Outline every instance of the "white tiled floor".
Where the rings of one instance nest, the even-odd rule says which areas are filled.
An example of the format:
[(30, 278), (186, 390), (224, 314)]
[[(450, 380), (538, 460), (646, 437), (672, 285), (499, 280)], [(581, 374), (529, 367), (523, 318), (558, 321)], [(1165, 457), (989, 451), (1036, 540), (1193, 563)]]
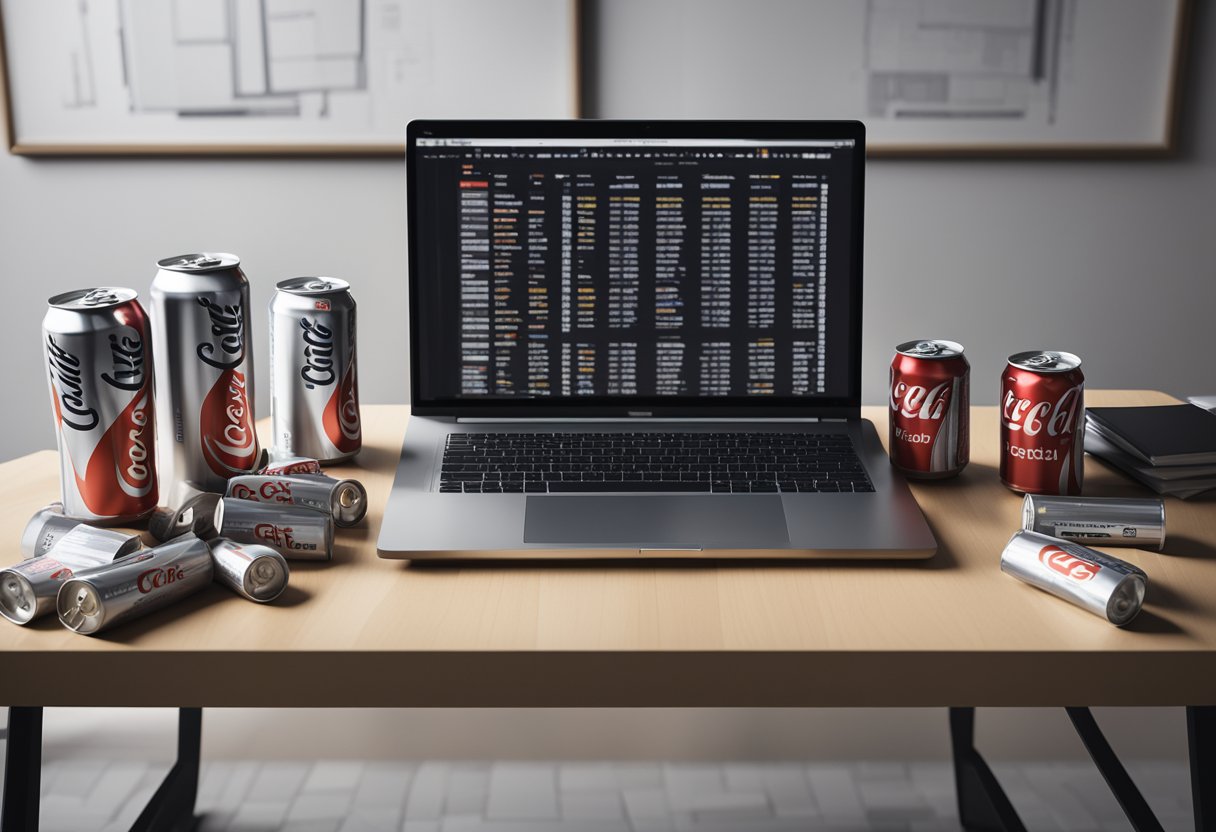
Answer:
[[(723, 763), (351, 762), (216, 762), (204, 763), (198, 801), (202, 832), (633, 832), (785, 832), (817, 830), (901, 830), (908, 832), (957, 829), (952, 771), (948, 763)], [(81, 760), (47, 762), (43, 774), (43, 831), (126, 830), (164, 775), (165, 765)], [(1130, 828), (1097, 772), (1087, 762), (994, 764), (995, 771), (1030, 830), (1125, 830)], [(1188, 773), (1177, 763), (1134, 763), (1127, 766), (1168, 831), (1192, 829)]]

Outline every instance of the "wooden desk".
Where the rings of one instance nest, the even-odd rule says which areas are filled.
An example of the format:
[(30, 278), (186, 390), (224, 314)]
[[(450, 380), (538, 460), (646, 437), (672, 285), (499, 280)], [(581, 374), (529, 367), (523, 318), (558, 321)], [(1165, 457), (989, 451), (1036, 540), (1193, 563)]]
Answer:
[[(996, 470), (997, 420), (995, 407), (974, 407), (972, 463), (959, 479), (913, 487), (940, 544), (939, 554), (924, 563), (511, 564), (419, 566), (376, 558), (375, 543), (406, 420), (405, 407), (365, 407), (365, 448), (356, 465), (333, 470), (366, 483), (372, 510), (363, 526), (339, 531), (336, 558), (331, 564), (292, 564), (291, 590), (275, 606), (256, 606), (217, 586), (177, 606), (95, 638), (67, 632), (52, 616), (27, 627), (0, 625), (0, 704), (171, 706), (780, 706), (1115, 705), (1216, 705), (1216, 500), (1168, 501), (1168, 553), (1110, 550), (1144, 567), (1150, 578), (1146, 609), (1125, 631), (1000, 573), (999, 553), (1019, 523), (1020, 498), (1000, 486)], [(39, 452), (0, 467), (0, 562), (17, 561), (19, 533), (29, 516), (58, 493), (54, 452)], [(1086, 493), (1132, 495), (1148, 492), (1090, 458), (1086, 470)], [(1162, 394), (1092, 392), (1090, 404), (1169, 402)], [(865, 410), (885, 437), (885, 408)]]
[[(217, 586), (173, 608), (91, 639), (64, 630), (52, 616), (30, 627), (0, 626), (0, 704), (51, 706), (487, 706), (491, 707), (738, 706), (1216, 705), (1216, 501), (1168, 501), (1168, 552), (1114, 551), (1144, 568), (1150, 579), (1146, 608), (1130, 628), (1121, 629), (1000, 573), (999, 553), (1019, 522), (1020, 500), (997, 480), (997, 408), (973, 408), (971, 464), (959, 479), (913, 486), (941, 548), (926, 562), (511, 564), (417, 566), (376, 558), (375, 544), (406, 421), (405, 406), (369, 406), (364, 409), (365, 448), (355, 465), (332, 470), (365, 482), (372, 508), (363, 526), (341, 532), (332, 564), (292, 564), (291, 590), (274, 606), (256, 606)], [(20, 531), (31, 514), (58, 494), (54, 452), (40, 452), (0, 466), (0, 560), (17, 561)], [(1141, 495), (1149, 492), (1088, 458), (1085, 485), (1088, 495)], [(1165, 404), (1173, 400), (1156, 392), (1090, 392), (1088, 404)], [(864, 413), (885, 436), (886, 409), (869, 406)]]

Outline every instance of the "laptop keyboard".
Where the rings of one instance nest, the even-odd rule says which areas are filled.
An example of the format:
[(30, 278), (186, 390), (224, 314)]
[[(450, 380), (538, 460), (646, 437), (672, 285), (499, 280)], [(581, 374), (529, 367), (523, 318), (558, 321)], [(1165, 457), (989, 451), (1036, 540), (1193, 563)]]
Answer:
[(454, 433), (447, 436), (440, 481), (441, 493), (674, 492), (739, 493), (873, 492), (873, 486), (847, 434), (766, 433), (615, 432), (611, 433)]

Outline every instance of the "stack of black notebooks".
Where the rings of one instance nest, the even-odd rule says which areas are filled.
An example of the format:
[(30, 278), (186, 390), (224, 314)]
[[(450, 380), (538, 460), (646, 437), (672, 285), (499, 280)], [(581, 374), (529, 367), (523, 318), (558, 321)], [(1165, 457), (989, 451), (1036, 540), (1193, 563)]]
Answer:
[(1216, 413), (1191, 404), (1142, 407), (1103, 407), (1087, 409), (1086, 451), (1121, 470), (1160, 494), (1187, 499), (1216, 487)]

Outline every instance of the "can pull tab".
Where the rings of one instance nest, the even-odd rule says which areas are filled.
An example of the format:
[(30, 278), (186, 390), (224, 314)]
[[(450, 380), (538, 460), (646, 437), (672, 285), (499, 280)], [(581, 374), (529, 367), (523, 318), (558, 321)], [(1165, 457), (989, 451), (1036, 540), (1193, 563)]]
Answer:
[(221, 262), (220, 258), (203, 255), (188, 261), (182, 265), (188, 265), (196, 267), (209, 267), (217, 265)]
[(1059, 357), (1056, 353), (1044, 352), (1028, 357), (1024, 363), (1029, 366), (1036, 368), (1043, 368), (1053, 366), (1057, 363)]
[(921, 341), (916, 344), (912, 351), (917, 355), (922, 356), (927, 356), (936, 355), (942, 352), (942, 347), (938, 344), (928, 341)]
[(322, 278), (310, 281), (305, 288), (310, 291), (325, 291), (333, 288), (333, 284), (329, 281)]
[(94, 306), (113, 303), (117, 302), (119, 298), (111, 289), (100, 288), (89, 291), (81, 300), (82, 304), (88, 306)]

